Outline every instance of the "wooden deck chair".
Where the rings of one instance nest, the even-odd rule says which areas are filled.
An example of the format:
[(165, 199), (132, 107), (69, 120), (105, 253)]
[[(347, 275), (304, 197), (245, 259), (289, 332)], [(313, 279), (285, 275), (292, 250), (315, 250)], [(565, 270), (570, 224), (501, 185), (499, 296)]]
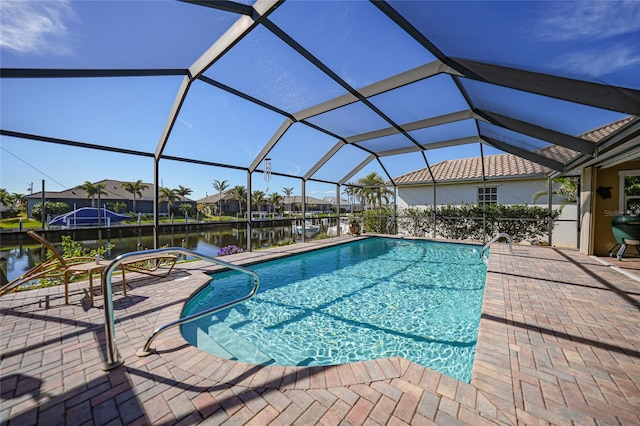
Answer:
[[(21, 276), (4, 285), (0, 290), (0, 297), (19, 286), (41, 278), (60, 278), (64, 280), (65, 304), (69, 302), (68, 285), (71, 277), (88, 274), (90, 290), (90, 303), (93, 307), (93, 272), (99, 272), (101, 279), (103, 272), (112, 261), (101, 260), (98, 265), (93, 257), (85, 257), (64, 258), (52, 243), (33, 231), (27, 231), (28, 235), (43, 244), (53, 255), (47, 260), (31, 269)], [(143, 254), (127, 258), (119, 265), (122, 275), (123, 292), (126, 296), (126, 281), (125, 272), (128, 271), (163, 277), (168, 276), (178, 259), (176, 255), (165, 253), (147, 255)]]
[(70, 278), (75, 275), (81, 275), (98, 271), (102, 272), (110, 262), (102, 260), (99, 265), (95, 263), (95, 258), (85, 256), (81, 257), (68, 258), (64, 258), (52, 243), (33, 231), (28, 231), (27, 234), (45, 246), (53, 255), (45, 260), (45, 261), (26, 272), (21, 276), (4, 285), (0, 290), (0, 297), (21, 285), (32, 281), (44, 278), (55, 278), (62, 279), (64, 283), (65, 299), (65, 303), (68, 304), (68, 286)]

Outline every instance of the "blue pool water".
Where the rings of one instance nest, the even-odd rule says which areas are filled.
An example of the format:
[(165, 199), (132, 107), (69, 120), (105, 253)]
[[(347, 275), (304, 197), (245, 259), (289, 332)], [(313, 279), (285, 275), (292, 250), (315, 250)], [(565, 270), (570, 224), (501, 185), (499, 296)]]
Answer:
[[(252, 266), (260, 278), (260, 289), (252, 299), (214, 315), (182, 326), (182, 332), (187, 341), (203, 350), (222, 357), (255, 364), (300, 365), (330, 365), (387, 357), (400, 356), (466, 382), (470, 382), (479, 323), (487, 267), (479, 255), (478, 246), (385, 238), (372, 238)], [(212, 282), (188, 302), (183, 312), (184, 316), (239, 298), (249, 292), (253, 284), (247, 276), (236, 272), (214, 273)]]

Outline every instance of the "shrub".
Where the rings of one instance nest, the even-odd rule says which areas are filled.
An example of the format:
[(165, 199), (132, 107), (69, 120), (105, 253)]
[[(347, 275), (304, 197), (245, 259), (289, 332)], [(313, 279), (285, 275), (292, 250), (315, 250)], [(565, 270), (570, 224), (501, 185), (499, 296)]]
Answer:
[(431, 206), (423, 209), (413, 207), (402, 209), (399, 214), (398, 222), (401, 228), (407, 231), (411, 236), (423, 236), (425, 232), (432, 232), (435, 226), (436, 234), (444, 238), (453, 239), (459, 239), (482, 240), (484, 236), (484, 226), (486, 223), (486, 233), (491, 236), (501, 232), (507, 232), (515, 242), (527, 240), (533, 241), (545, 237), (548, 232), (548, 219), (556, 220), (560, 214), (560, 209), (552, 210), (550, 215), (547, 208), (524, 205), (488, 205), (485, 210), (482, 205), (468, 204), (459, 206), (440, 206), (435, 209), (436, 220), (434, 224), (434, 210)]
[(220, 249), (217, 254), (217, 256), (225, 256), (234, 254), (243, 253), (244, 249), (241, 248), (234, 245), (230, 245)]
[(365, 231), (386, 234), (391, 234), (395, 233), (395, 224), (393, 207), (388, 207), (372, 210), (368, 210), (364, 212)]
[[(55, 202), (45, 201), (45, 216), (55, 216), (69, 212), (70, 208), (68, 204), (63, 202)], [(34, 204), (32, 208), (31, 213), (31, 217), (37, 220), (40, 220), (42, 216), (42, 202)]]

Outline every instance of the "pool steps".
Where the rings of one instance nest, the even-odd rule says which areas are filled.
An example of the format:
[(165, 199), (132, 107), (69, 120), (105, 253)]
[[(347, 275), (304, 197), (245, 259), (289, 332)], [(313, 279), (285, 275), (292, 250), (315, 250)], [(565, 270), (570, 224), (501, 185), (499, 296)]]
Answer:
[[(197, 347), (213, 354), (230, 359), (242, 359), (253, 364), (270, 364), (274, 362), (272, 358), (263, 352), (251, 342), (240, 335), (224, 322), (219, 321), (215, 321), (208, 327), (208, 334), (206, 338), (221, 348), (231, 356), (218, 355), (218, 353), (210, 351), (200, 345), (199, 341)], [(213, 342), (210, 336), (215, 336), (216, 342)]]

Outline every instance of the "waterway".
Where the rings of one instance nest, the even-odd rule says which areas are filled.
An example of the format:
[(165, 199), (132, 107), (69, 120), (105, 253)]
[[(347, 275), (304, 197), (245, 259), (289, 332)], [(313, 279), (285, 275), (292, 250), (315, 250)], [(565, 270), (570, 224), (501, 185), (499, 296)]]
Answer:
[[(233, 245), (247, 250), (247, 231), (245, 222), (232, 224), (216, 225), (165, 226), (160, 228), (159, 235), (160, 247), (184, 247), (209, 256), (215, 256), (222, 247)], [(110, 229), (94, 230), (69, 230), (62, 232), (45, 232), (45, 237), (60, 249), (61, 245), (61, 235), (68, 235), (83, 247), (90, 249), (101, 247), (110, 247), (105, 256), (106, 259), (112, 259), (123, 253), (144, 249), (154, 248), (154, 239), (151, 227), (114, 227)], [(0, 240), (0, 280), (4, 282), (18, 277), (45, 259), (47, 250), (36, 241), (25, 234), (9, 236), (5, 233)], [(251, 243), (253, 249), (285, 244), (300, 239), (287, 220), (257, 227), (254, 223), (251, 233)]]

